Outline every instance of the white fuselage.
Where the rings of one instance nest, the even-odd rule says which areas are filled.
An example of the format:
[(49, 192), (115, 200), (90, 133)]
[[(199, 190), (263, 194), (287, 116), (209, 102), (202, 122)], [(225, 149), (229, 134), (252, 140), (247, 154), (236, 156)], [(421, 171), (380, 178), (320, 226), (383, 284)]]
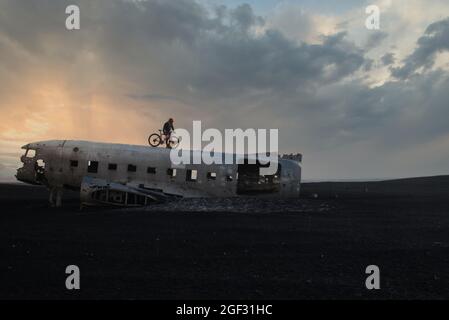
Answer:
[[(18, 180), (30, 183), (40, 183), (36, 176), (36, 169), (39, 165), (44, 172), (46, 186), (53, 187), (79, 189), (85, 176), (130, 186), (159, 190), (163, 193), (185, 197), (224, 197), (237, 195), (238, 175), (239, 168), (237, 164), (210, 164), (173, 165), (170, 159), (170, 149), (132, 145), (70, 140), (52, 140), (32, 143), (22, 147), (27, 151), (22, 157), (23, 167), (19, 169), (16, 176)], [(291, 160), (280, 159), (279, 187), (272, 195), (276, 196), (293, 197), (299, 196), (301, 173), (301, 168), (298, 162)]]

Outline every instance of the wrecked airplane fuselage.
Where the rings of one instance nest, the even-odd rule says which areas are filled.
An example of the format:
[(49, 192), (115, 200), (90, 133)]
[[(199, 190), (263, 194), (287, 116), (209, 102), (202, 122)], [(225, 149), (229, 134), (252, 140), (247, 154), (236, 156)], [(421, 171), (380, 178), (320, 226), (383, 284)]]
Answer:
[(80, 190), (82, 205), (142, 206), (172, 197), (225, 197), (255, 195), (282, 197), (299, 197), (301, 175), (300, 156), (284, 156), (278, 160), (278, 169), (275, 175), (264, 176), (260, 175), (260, 163), (220, 164), (201, 164), (173, 165), (170, 159), (170, 149), (154, 148), (144, 146), (65, 140), (52, 140), (32, 143), (23, 146), (25, 153), (21, 158), (23, 166), (17, 170), (16, 179), (27, 183), (44, 185), (50, 189), (50, 204), (60, 207), (63, 189)]

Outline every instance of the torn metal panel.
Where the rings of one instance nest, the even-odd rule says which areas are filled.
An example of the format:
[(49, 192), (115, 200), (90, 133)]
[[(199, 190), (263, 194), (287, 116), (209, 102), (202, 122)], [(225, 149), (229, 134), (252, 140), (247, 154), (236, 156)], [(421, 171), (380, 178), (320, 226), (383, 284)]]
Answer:
[(111, 182), (101, 179), (88, 177), (84, 177), (81, 185), (80, 194), (81, 205), (106, 206), (114, 206), (133, 207), (144, 206), (153, 202), (164, 201), (167, 197), (162, 193), (140, 188), (136, 188), (116, 183)]

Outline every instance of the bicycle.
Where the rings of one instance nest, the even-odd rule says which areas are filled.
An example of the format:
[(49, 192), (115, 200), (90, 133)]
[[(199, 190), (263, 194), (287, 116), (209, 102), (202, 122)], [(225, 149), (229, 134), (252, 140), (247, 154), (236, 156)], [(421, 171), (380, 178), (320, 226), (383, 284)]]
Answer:
[[(149, 144), (153, 147), (157, 147), (166, 143), (166, 136), (163, 132), (163, 130), (159, 129), (159, 133), (154, 133), (149, 136), (148, 140)], [(171, 144), (167, 147), (172, 148), (176, 148), (179, 144), (181, 139), (178, 137), (172, 132), (168, 143)]]

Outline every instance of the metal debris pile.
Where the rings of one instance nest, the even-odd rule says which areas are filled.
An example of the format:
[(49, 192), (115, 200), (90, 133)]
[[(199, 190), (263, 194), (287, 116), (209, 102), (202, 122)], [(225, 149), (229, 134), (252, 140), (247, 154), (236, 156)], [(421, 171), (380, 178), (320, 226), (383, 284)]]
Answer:
[(329, 203), (321, 201), (306, 199), (284, 199), (252, 197), (243, 198), (241, 197), (233, 197), (231, 198), (185, 198), (157, 204), (153, 204), (139, 209), (126, 209), (129, 210), (143, 210), (153, 212), (210, 212), (247, 213), (325, 213), (331, 211), (332, 207)]

